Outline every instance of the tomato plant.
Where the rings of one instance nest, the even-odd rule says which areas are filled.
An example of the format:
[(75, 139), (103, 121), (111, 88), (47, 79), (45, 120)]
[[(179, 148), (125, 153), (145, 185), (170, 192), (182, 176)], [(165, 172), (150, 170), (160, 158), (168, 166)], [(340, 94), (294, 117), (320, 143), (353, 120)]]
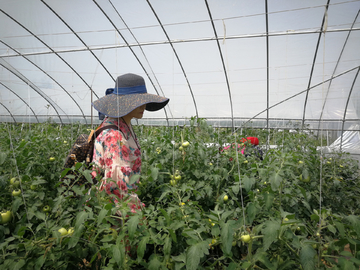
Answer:
[[(226, 128), (213, 128), (203, 119), (191, 118), (188, 126), (158, 127), (134, 126), (142, 147), (142, 167), (141, 184), (136, 192), (146, 206), (144, 210), (133, 213), (129, 211), (126, 202), (117, 208), (112, 204), (104, 191), (98, 192), (96, 183), (89, 191), (83, 186), (73, 186), (66, 179), (61, 186), (59, 180), (64, 173), (62, 166), (69, 149), (79, 133), (88, 133), (88, 126), (74, 124), (61, 126), (50, 123), (14, 126), (7, 124), (1, 124), (0, 167), (0, 209), (7, 209), (1, 215), (0, 234), (0, 269), (258, 269), (286, 269), (300, 267), (304, 269), (353, 269), (359, 266), (360, 231), (359, 170), (358, 164), (346, 153), (334, 153), (324, 156), (315, 148), (319, 145), (316, 138), (309, 133), (281, 131), (272, 131), (244, 128), (241, 134), (233, 134)], [(256, 136), (263, 144), (270, 135), (279, 147), (268, 149), (262, 144), (263, 155), (261, 160), (255, 147), (245, 142), (238, 153), (236, 147), (223, 150), (224, 145), (232, 144), (241, 137)], [(79, 163), (72, 170), (92, 181), (89, 169)], [(19, 189), (23, 191), (22, 196), (12, 196), (12, 192), (17, 189), (11, 181), (12, 177), (19, 181)], [(245, 154), (241, 154), (242, 147), (246, 149)], [(51, 162), (49, 157), (57, 157)], [(78, 197), (67, 196), (71, 193)]]

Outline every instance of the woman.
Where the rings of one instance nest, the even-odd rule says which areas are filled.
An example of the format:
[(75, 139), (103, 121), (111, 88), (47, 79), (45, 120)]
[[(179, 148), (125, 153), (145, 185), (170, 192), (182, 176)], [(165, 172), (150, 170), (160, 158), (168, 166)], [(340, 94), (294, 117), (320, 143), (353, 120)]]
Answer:
[(104, 176), (101, 181), (99, 188), (100, 191), (105, 190), (107, 194), (111, 195), (115, 204), (119, 206), (122, 202), (126, 202), (129, 207), (131, 212), (135, 212), (143, 206), (136, 194), (138, 180), (132, 183), (130, 181), (133, 175), (140, 175), (141, 165), (141, 155), (139, 142), (131, 126), (131, 121), (133, 118), (140, 119), (143, 117), (144, 110), (155, 111), (162, 109), (170, 100), (164, 97), (147, 93), (144, 79), (140, 76), (129, 73), (118, 77), (113, 92), (99, 99), (92, 104), (95, 109), (106, 117), (99, 127), (111, 125), (116, 125), (116, 129), (112, 128), (106, 129), (99, 134), (95, 141), (94, 146), (93, 158), (94, 166), (93, 177), (100, 173)]

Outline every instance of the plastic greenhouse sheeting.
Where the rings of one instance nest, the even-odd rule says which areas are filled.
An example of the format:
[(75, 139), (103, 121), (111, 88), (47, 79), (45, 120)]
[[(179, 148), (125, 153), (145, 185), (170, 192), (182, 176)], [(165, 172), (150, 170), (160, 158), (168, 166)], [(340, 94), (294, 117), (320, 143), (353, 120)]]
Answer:
[(330, 145), (327, 147), (323, 147), (323, 151), (326, 153), (337, 152), (341, 151), (346, 152), (351, 154), (353, 158), (357, 159), (360, 163), (360, 127), (359, 125), (355, 125), (351, 127), (346, 131)]
[(246, 123), (255, 127), (285, 127), (290, 123), (301, 126), (306, 125), (315, 130), (346, 130), (352, 125), (360, 123), (360, 80), (358, 75), (360, 66), (360, 1), (352, 0), (256, 0), (252, 1), (230, 0), (188, 0), (184, 1), (144, 0), (86, 0), (67, 1), (47, 0), (1, 0), (0, 6), (0, 122), (42, 122), (50, 120), (60, 123), (98, 123), (97, 112), (91, 108), (91, 101), (103, 96), (106, 89), (113, 86), (117, 76), (129, 72), (141, 75), (145, 78), (148, 92), (171, 98), (169, 105), (161, 111), (146, 114), (140, 123), (155, 124), (181, 123), (193, 116), (205, 118), (217, 125), (237, 128)]

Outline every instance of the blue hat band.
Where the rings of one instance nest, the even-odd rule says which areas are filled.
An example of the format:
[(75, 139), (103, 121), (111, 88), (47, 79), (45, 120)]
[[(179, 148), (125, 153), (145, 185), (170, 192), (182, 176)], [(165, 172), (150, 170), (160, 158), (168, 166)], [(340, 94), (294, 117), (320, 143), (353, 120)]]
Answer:
[(134, 94), (138, 94), (147, 93), (147, 91), (145, 85), (138, 85), (140, 86), (128, 87), (114, 88), (113, 94), (121, 95)]

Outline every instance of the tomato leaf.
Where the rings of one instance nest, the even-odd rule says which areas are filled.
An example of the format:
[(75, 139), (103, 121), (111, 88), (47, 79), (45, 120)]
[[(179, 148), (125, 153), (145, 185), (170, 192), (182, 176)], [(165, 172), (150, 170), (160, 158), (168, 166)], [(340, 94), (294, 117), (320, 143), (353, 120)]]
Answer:
[(121, 266), (123, 262), (123, 258), (120, 251), (119, 247), (115, 245), (112, 245), (112, 251), (113, 257), (118, 265), (119, 266)]
[(280, 176), (279, 172), (275, 173), (270, 177), (270, 179), (271, 187), (273, 191), (277, 191), (279, 188), (282, 181), (282, 177)]
[(108, 212), (108, 210), (103, 208), (100, 212), (98, 216), (97, 225), (98, 226), (100, 225), (107, 214)]
[(257, 260), (264, 264), (267, 268), (268, 269), (272, 270), (276, 270), (277, 269), (269, 260), (266, 255), (268, 254), (265, 252), (258, 252), (254, 257), (255, 262)]
[(333, 225), (329, 224), (328, 226), (328, 230), (334, 234), (336, 234), (336, 229)]
[(360, 238), (360, 218), (358, 216), (352, 215), (350, 215), (345, 218), (349, 223), (350, 221), (350, 223), (354, 230)]
[(165, 240), (164, 246), (163, 249), (165, 257), (167, 255), (169, 256), (171, 253), (172, 241), (170, 236), (168, 235)]
[(255, 182), (255, 179), (253, 178), (249, 178), (248, 176), (244, 175), (242, 179), (242, 183), (246, 191), (248, 192), (250, 191), (252, 187)]
[(88, 213), (84, 211), (83, 211), (81, 212), (80, 212), (77, 214), (75, 226), (75, 231), (78, 230), (79, 227), (83, 224), (84, 224), (85, 219), (88, 217)]
[(151, 175), (153, 179), (153, 180), (157, 180), (159, 172), (159, 169), (157, 167), (153, 167), (152, 169), (151, 167)]
[(128, 231), (129, 235), (129, 239), (133, 239), (135, 231), (136, 231), (139, 221), (139, 215), (135, 215), (131, 217), (130, 218), (127, 223)]
[(270, 220), (265, 222), (264, 227), (262, 230), (263, 235), (264, 233), (263, 250), (265, 251), (269, 248), (272, 243), (277, 241), (278, 234), (281, 226), (281, 222), (279, 221)]
[(338, 263), (338, 264), (340, 268), (338, 269), (349, 270), (355, 270), (356, 268), (351, 261), (350, 261), (346, 258), (340, 257)]
[(2, 165), (5, 161), (7, 157), (7, 154), (3, 152), (1, 152), (0, 155), (0, 165)]
[(337, 221), (334, 221), (334, 223), (339, 232), (342, 237), (346, 236), (345, 235), (345, 228), (343, 224)]
[(146, 246), (149, 240), (149, 236), (146, 236), (142, 238), (138, 245), (137, 250), (137, 261), (140, 262), (141, 262), (145, 252), (146, 248)]
[(198, 269), (198, 266), (200, 262), (200, 260), (205, 254), (209, 254), (208, 248), (209, 249), (210, 240), (207, 241), (202, 241), (197, 243), (193, 245), (187, 250), (186, 255), (186, 269), (190, 270), (194, 270)]
[(149, 270), (157, 270), (161, 269), (161, 263), (157, 255), (154, 255), (150, 261), (148, 267)]
[(305, 244), (300, 251), (300, 261), (302, 266), (304, 270), (310, 270), (315, 269), (315, 263), (314, 259), (316, 254), (316, 252), (312, 246)]
[(274, 193), (270, 192), (269, 193), (265, 193), (264, 195), (265, 207), (266, 210), (270, 209), (271, 205), (272, 206), (274, 199), (275, 195), (274, 197)]
[(255, 218), (256, 214), (256, 208), (254, 204), (255, 203), (250, 202), (247, 206), (246, 208), (247, 216), (249, 224), (253, 224), (252, 223)]
[(140, 176), (139, 174), (135, 174), (133, 175), (132, 175), (130, 179), (128, 184), (130, 185), (134, 184), (139, 180)]
[(222, 243), (222, 248), (225, 254), (230, 254), (231, 252), (233, 237), (233, 235), (236, 224), (235, 220), (230, 220), (225, 223), (222, 220), (220, 223), (221, 230), (221, 234), (220, 238)]

